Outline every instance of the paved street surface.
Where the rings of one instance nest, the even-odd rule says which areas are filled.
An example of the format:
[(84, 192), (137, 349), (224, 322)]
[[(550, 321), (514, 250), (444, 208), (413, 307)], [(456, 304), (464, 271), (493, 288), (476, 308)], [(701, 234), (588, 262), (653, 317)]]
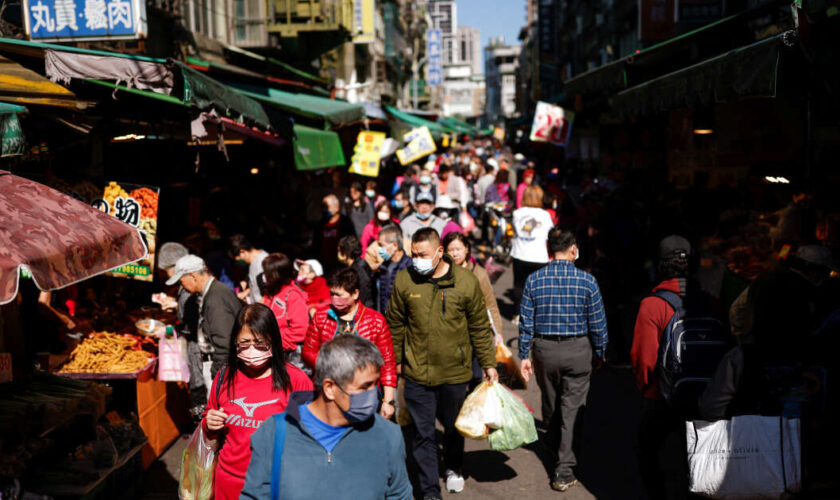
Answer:
[[(641, 498), (641, 487), (632, 447), (640, 402), (629, 368), (607, 366), (593, 376), (588, 405), (582, 417), (578, 475), (582, 485), (563, 493), (556, 492), (550, 489), (544, 454), (539, 442), (528, 447), (507, 452), (492, 451), (486, 440), (466, 440), (465, 474), (467, 478), (465, 490), (459, 494), (444, 493), (444, 498), (461, 500), (484, 499), (558, 499), (569, 500), (604, 499), (633, 500)], [(177, 499), (177, 480), (179, 476), (180, 458), (187, 441), (180, 438), (150, 470), (145, 500)], [(506, 293), (512, 285), (512, 271), (507, 269), (495, 285), (496, 293), (504, 318), (504, 336), (515, 355), (517, 328), (509, 321), (513, 311), (512, 302)], [(535, 411), (534, 417), (540, 422), (540, 392), (533, 379), (527, 390), (517, 390)]]

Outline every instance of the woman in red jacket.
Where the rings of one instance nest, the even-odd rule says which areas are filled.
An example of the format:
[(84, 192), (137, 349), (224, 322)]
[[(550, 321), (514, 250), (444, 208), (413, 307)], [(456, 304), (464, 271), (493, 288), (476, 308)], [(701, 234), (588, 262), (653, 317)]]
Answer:
[(321, 345), (338, 335), (358, 335), (374, 343), (380, 351), (384, 360), (380, 380), (383, 396), (380, 414), (389, 419), (394, 413), (394, 400), (397, 383), (396, 367), (390, 330), (384, 316), (375, 310), (365, 307), (359, 300), (359, 276), (353, 268), (344, 268), (333, 273), (327, 281), (331, 291), (331, 306), (329, 310), (316, 313), (308, 329), (302, 352), (303, 362), (314, 368)]
[(282, 336), (283, 348), (287, 351), (299, 351), (300, 347), (304, 340), (309, 323), (309, 315), (307, 309), (307, 297), (305, 293), (294, 281), (296, 274), (292, 260), (283, 253), (273, 253), (264, 259), (263, 264), (266, 292), (262, 302), (271, 309), (275, 316)]
[(313, 384), (303, 372), (284, 361), (281, 335), (274, 316), (267, 306), (260, 304), (252, 304), (242, 309), (238, 316), (231, 341), (228, 364), (219, 370), (210, 393), (206, 414), (202, 423), (207, 439), (221, 444), (215, 475), (215, 498), (219, 500), (238, 499), (243, 486), (250, 459), (250, 438), (261, 423), (275, 414), (285, 411), (291, 391), (313, 391)]

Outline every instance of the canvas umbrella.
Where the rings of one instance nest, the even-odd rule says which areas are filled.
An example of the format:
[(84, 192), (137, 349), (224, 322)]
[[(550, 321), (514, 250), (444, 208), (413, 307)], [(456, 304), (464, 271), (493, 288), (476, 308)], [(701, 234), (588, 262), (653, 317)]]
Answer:
[(136, 228), (71, 197), (39, 183), (0, 170), (0, 259), (0, 304), (8, 303), (16, 297), (21, 266), (27, 266), (36, 284), (41, 290), (52, 290), (61, 288), (146, 257), (147, 249), (142, 237)]

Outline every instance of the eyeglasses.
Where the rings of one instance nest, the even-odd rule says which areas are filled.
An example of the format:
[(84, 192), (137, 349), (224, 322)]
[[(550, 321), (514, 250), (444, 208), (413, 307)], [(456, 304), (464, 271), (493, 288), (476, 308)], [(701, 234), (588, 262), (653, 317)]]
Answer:
[(236, 344), (238, 352), (242, 352), (246, 350), (251, 346), (252, 346), (259, 351), (266, 352), (271, 349), (271, 345), (263, 342), (258, 342), (246, 341), (244, 342), (239, 342)]

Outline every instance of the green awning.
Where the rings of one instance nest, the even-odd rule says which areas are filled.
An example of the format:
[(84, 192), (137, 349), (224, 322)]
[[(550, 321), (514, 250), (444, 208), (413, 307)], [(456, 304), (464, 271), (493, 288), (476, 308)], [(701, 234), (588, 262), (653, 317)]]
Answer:
[(239, 89), (243, 94), (267, 104), (272, 105), (292, 114), (309, 118), (317, 118), (325, 121), (326, 128), (336, 127), (346, 124), (357, 122), (365, 118), (365, 109), (362, 105), (317, 96), (283, 91), (274, 88), (234, 83), (230, 84)]
[(777, 74), (781, 52), (787, 32), (773, 37), (742, 47), (694, 65), (654, 79), (616, 94), (612, 102), (614, 111), (621, 116), (658, 113), (685, 106), (709, 105), (715, 102), (723, 102), (735, 96), (754, 97), (774, 97), (776, 93)]
[(267, 57), (235, 46), (223, 44), (226, 49), (231, 51), (262, 62), (267, 62), (273, 65), (277, 66), (290, 73), (318, 84), (325, 85), (329, 83), (327, 80), (298, 69), (289, 64), (272, 57)]
[(182, 71), (184, 82), (184, 101), (195, 105), (201, 109), (214, 108), (220, 113), (241, 122), (246, 119), (266, 128), (270, 128), (270, 121), (268, 116), (260, 103), (229, 86), (223, 84), (180, 62), (175, 61)]
[(297, 124), (293, 126), (295, 135), (293, 143), (295, 162), (297, 170), (312, 170), (347, 165), (338, 134), (330, 131), (324, 131), (302, 125)]
[(474, 135), (477, 133), (477, 129), (471, 125), (458, 119), (454, 117), (444, 117), (439, 119), (441, 123), (461, 134)]
[(440, 138), (442, 134), (450, 133), (450, 129), (442, 124), (428, 120), (422, 118), (400, 110), (390, 106), (386, 106), (385, 110), (396, 119), (408, 125), (412, 128), (416, 128), (425, 126), (428, 127), (433, 136), (436, 140)]
[(1, 102), (0, 103), (0, 115), (14, 113), (24, 113), (28, 110), (23, 106)]

